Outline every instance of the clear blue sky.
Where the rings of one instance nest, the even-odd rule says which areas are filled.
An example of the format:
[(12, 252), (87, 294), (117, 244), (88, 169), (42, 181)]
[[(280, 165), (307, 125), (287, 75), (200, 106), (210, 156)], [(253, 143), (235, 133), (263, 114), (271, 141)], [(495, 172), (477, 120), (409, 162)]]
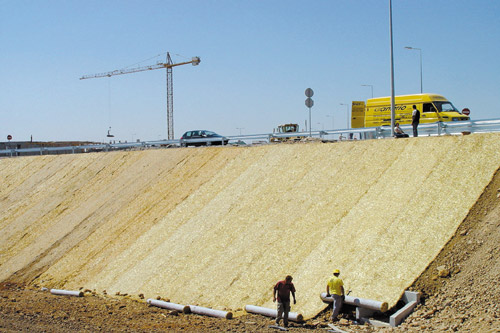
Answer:
[[(166, 138), (166, 74), (164, 69), (99, 79), (79, 80), (80, 76), (164, 61), (166, 51), (170, 52), (175, 62), (187, 61), (194, 55), (202, 58), (199, 66), (184, 65), (174, 68), (174, 118), (175, 138), (190, 129), (209, 129), (225, 135), (268, 133), (280, 123), (297, 122), (303, 127), (308, 115), (303, 91), (310, 86), (314, 91), (313, 129), (332, 129), (332, 115), (335, 128), (346, 128), (346, 107), (339, 104), (371, 98), (371, 89), (362, 84), (373, 85), (374, 97), (390, 95), (389, 1), (381, 0), (176, 0), (151, 1), (61, 0), (0, 0), (0, 141), (5, 141), (8, 133), (17, 141), (33, 140), (105, 140), (109, 125), (118, 140), (153, 140)], [(393, 0), (395, 87), (397, 94), (420, 93), (419, 51), (403, 49), (406, 45), (423, 49), (423, 91), (445, 95), (459, 109), (469, 107), (472, 119), (499, 118), (500, 76), (500, 0)]]

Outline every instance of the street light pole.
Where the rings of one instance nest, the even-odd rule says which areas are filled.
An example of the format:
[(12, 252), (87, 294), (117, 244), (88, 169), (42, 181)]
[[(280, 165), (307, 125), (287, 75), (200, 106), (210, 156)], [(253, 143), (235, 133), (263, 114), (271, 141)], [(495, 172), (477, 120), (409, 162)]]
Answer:
[(394, 72), (394, 68), (393, 45), (393, 40), (392, 17), (392, 0), (389, 0), (389, 6), (390, 12), (389, 10), (390, 26), (390, 48), (391, 76), (391, 136), (394, 136), (395, 118), (395, 95)]
[(349, 127), (349, 106), (348, 104), (340, 103), (340, 105), (345, 105), (346, 107), (346, 116), (347, 130)]
[(326, 117), (331, 117), (332, 119), (332, 130), (334, 130), (334, 115), (333, 114), (331, 115), (326, 115)]
[(420, 77), (421, 93), (423, 93), (423, 76), (422, 59), (422, 50), (420, 48), (416, 48), (408, 46), (406, 46), (405, 49), (412, 50), (417, 50), (419, 51), (420, 61)]
[(373, 96), (373, 85), (362, 84), (362, 85), (360, 86), (371, 87), (371, 96), (373, 99), (374, 94)]

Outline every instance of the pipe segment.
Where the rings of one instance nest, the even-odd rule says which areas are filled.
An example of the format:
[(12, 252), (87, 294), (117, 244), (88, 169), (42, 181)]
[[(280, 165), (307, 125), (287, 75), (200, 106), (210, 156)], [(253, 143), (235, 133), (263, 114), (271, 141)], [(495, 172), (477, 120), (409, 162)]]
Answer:
[[(277, 316), (277, 311), (276, 309), (272, 309), (251, 305), (246, 305), (245, 307), (245, 311), (250, 313), (263, 315), (269, 317), (276, 318)], [(289, 312), (288, 319), (291, 321), (298, 322), (302, 322), (303, 320), (303, 315), (299, 313), (295, 312)]]
[(175, 310), (186, 314), (190, 313), (190, 307), (185, 305), (181, 305), (179, 304), (162, 301), (161, 300), (147, 299), (147, 303), (151, 305), (170, 310)]
[[(344, 303), (352, 305), (363, 308), (382, 312), (386, 312), (388, 309), (388, 303), (356, 297), (350, 296), (345, 296)], [(326, 297), (326, 293), (320, 293), (320, 297), (324, 303), (332, 303), (334, 298), (330, 297)]]
[(81, 291), (72, 291), (56, 289), (50, 289), (51, 294), (60, 295), (75, 296), (79, 297), (83, 297), (84, 295), (85, 294)]
[(220, 310), (216, 310), (199, 306), (189, 305), (190, 310), (192, 313), (209, 316), (228, 319), (231, 319), (233, 316), (232, 312), (229, 312)]

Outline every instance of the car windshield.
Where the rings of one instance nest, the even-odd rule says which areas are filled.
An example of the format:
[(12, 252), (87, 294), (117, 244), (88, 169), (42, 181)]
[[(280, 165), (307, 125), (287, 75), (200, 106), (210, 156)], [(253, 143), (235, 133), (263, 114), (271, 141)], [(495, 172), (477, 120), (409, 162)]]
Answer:
[(218, 135), (214, 132), (210, 131), (202, 131), (202, 135), (211, 136), (216, 136)]
[(440, 113), (441, 112), (458, 112), (458, 110), (454, 107), (452, 103), (448, 102), (434, 102), (434, 104)]

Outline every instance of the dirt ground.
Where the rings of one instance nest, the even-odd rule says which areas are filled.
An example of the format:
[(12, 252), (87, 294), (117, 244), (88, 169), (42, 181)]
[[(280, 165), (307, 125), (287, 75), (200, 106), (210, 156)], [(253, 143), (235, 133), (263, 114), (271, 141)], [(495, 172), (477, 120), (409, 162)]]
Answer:
[[(338, 327), (346, 332), (399, 331), (441, 331), (500, 332), (500, 260), (500, 186), (500, 177), (498, 171), (493, 180), (452, 239), (411, 288), (422, 293), (422, 303), (397, 329), (377, 328), (366, 325), (357, 325), (351, 308), (346, 308)], [(250, 314), (228, 320), (175, 312), (150, 306), (143, 302), (136, 301), (125, 296), (101, 297), (88, 292), (83, 297), (56, 296), (46, 292), (7, 282), (0, 284), (0, 332), (28, 331), (33, 332), (92, 332), (96, 331), (145, 332), (154, 331), (183, 332), (272, 332), (277, 331), (267, 327), (274, 322), (269, 318)], [(293, 322), (290, 330), (298, 332), (326, 331), (329, 313), (325, 311), (315, 318), (299, 324)]]
[(500, 174), (498, 170), (493, 179), (454, 236), (438, 256), (414, 284), (412, 289), (422, 292), (424, 298), (423, 302), (409, 318), (403, 323), (402, 328), (415, 328), (428, 330), (449, 331), (500, 332), (500, 230)]

